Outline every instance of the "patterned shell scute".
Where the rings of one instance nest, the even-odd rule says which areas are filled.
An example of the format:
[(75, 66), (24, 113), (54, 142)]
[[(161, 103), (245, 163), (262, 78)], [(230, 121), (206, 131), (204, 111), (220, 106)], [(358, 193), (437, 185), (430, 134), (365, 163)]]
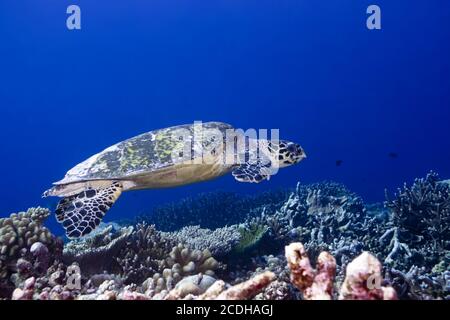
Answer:
[[(84, 161), (68, 171), (64, 179), (57, 183), (67, 183), (79, 181), (105, 179), (119, 179), (154, 171), (174, 165), (186, 159), (181, 157), (185, 148), (189, 148), (190, 154), (196, 156), (198, 147), (194, 143), (198, 138), (194, 139), (194, 125), (190, 124), (161, 129), (145, 133), (121, 142), (110, 147)], [(233, 128), (229, 124), (218, 122), (203, 123), (203, 128), (207, 133), (209, 129), (219, 130), (225, 136), (225, 131)], [(210, 148), (212, 144), (219, 143), (215, 139), (207, 134), (202, 134), (201, 146)], [(192, 142), (186, 145), (186, 141)]]

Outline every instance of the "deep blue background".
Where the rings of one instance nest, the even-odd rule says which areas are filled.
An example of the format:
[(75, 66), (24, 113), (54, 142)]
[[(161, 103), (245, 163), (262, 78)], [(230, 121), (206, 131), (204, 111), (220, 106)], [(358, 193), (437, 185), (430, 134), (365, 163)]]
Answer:
[[(61, 178), (69, 168), (113, 143), (149, 130), (199, 120), (225, 121), (242, 128), (280, 128), (282, 137), (300, 142), (310, 157), (298, 166), (283, 170), (269, 182), (253, 185), (237, 184), (230, 175), (211, 182), (168, 190), (150, 190), (125, 194), (108, 215), (109, 219), (135, 215), (157, 204), (199, 192), (218, 189), (237, 190), (253, 193), (283, 186), (292, 187), (299, 180), (306, 183), (327, 179), (342, 182), (371, 202), (383, 200), (384, 188), (393, 189), (432, 169), (450, 178), (450, 60), (450, 1), (375, 1), (382, 9), (382, 31), (368, 31), (365, 24), (368, 1), (234, 0), (116, 0), (101, 4), (97, 1), (1, 0), (0, 5), (0, 167), (1, 176), (0, 217), (31, 206), (49, 204), (39, 196), (52, 182)], [(66, 9), (69, 4), (78, 4), (82, 11), (82, 31), (68, 31), (65, 25)], [(391, 151), (399, 155), (395, 160), (387, 156)], [(337, 158), (344, 161), (341, 167), (334, 165)]]

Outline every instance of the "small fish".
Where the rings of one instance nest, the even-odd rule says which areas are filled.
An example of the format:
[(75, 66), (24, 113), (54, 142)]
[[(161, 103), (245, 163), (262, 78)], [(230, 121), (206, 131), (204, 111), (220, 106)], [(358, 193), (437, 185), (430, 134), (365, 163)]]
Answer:
[(343, 160), (336, 160), (335, 164), (337, 165), (335, 166), (341, 166), (343, 162)]
[(50, 200), (50, 199), (46, 201), (43, 204), (44, 208), (46, 208), (52, 211), (55, 211), (57, 207), (59, 201), (55, 200)]
[(398, 156), (398, 154), (394, 152), (391, 152), (387, 155), (391, 158), (397, 158)]

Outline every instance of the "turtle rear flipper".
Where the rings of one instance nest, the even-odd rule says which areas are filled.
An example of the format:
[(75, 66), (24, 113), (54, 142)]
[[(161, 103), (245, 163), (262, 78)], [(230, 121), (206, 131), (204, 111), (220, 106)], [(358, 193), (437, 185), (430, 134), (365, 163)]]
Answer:
[(63, 198), (59, 203), (55, 212), (57, 221), (62, 224), (65, 230), (68, 238), (77, 238), (88, 234), (94, 230), (100, 223), (104, 216), (121, 194), (123, 190), (123, 184), (117, 181), (111, 181), (110, 185), (106, 185), (96, 188), (91, 187), (76, 195)]

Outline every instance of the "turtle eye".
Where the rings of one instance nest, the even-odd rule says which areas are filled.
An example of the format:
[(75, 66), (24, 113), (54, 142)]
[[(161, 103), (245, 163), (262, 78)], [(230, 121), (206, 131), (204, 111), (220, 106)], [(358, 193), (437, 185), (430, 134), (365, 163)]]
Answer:
[(297, 145), (293, 143), (292, 143), (287, 146), (287, 150), (291, 153), (296, 153), (298, 150)]

